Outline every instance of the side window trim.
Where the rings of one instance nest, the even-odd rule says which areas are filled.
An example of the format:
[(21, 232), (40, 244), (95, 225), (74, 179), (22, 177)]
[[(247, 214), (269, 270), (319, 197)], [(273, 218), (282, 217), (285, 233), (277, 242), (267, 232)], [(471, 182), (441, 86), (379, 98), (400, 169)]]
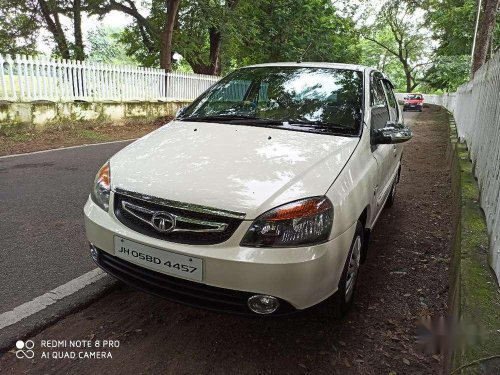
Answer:
[[(372, 71), (371, 75), (370, 84), (370, 107), (373, 108), (381, 108), (385, 107), (389, 112), (388, 100), (387, 97), (385, 93), (385, 90), (383, 82), (383, 77), (381, 77), (379, 73), (375, 71)], [(374, 100), (374, 95), (376, 83), (380, 81), (382, 81), (382, 88), (384, 92), (385, 104), (386, 105), (375, 105), (373, 104)]]
[(394, 107), (396, 115), (396, 117), (395, 122), (398, 123), (400, 118), (399, 110), (399, 106), (392, 88), (392, 83), (386, 79), (383, 79), (382, 81), (385, 94), (386, 94), (386, 99), (389, 110), (389, 114), (391, 112), (390, 109), (392, 107), (390, 103), (391, 101), (388, 97), (392, 97), (393, 102), (395, 103), (395, 107)]

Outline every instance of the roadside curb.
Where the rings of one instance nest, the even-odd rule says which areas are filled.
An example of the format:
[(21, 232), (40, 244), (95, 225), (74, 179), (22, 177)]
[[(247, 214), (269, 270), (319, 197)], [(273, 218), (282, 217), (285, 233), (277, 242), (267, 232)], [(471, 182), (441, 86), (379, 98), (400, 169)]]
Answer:
[(119, 287), (120, 283), (109, 275), (105, 277), (69, 296), (62, 299), (56, 303), (31, 316), (3, 329), (0, 334), (0, 358), (10, 350), (14, 348), (15, 342), (20, 339), (25, 340), (35, 335), (69, 315), (88, 306), (98, 299), (109, 293)]
[(452, 321), (460, 323), (456, 336), (452, 336), (455, 341), (451, 343), (447, 357), (447, 366), (445, 373), (456, 374), (487, 374), (500, 373), (500, 296), (498, 284), (488, 263), (489, 238), (484, 213), (479, 203), (479, 189), (473, 173), (473, 169), (466, 144), (461, 142), (458, 136), (455, 121), (450, 112), (450, 135), (447, 154), (451, 169), (453, 197), (453, 225), (450, 276), (449, 311)]

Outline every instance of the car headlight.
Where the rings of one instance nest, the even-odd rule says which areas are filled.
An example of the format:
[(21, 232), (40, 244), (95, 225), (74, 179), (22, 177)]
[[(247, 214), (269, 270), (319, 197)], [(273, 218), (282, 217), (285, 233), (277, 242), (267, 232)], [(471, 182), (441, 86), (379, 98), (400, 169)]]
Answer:
[(327, 241), (332, 227), (333, 219), (333, 205), (327, 197), (313, 197), (292, 202), (270, 210), (258, 217), (254, 221), (241, 242), (240, 246), (257, 247), (294, 247), (311, 245), (321, 243)]
[(93, 202), (103, 209), (107, 211), (109, 207), (110, 189), (110, 164), (108, 160), (99, 170), (96, 176), (94, 181), (94, 185), (92, 189), (91, 196)]

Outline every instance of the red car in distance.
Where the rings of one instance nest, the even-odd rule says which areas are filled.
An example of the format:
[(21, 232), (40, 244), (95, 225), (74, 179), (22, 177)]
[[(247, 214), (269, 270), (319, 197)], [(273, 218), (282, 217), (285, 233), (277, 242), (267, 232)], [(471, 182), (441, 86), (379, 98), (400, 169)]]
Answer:
[(413, 94), (408, 94), (404, 97), (403, 102), (403, 111), (412, 110), (416, 110), (422, 112), (423, 107), (424, 99), (423, 95), (418, 93), (411, 93)]

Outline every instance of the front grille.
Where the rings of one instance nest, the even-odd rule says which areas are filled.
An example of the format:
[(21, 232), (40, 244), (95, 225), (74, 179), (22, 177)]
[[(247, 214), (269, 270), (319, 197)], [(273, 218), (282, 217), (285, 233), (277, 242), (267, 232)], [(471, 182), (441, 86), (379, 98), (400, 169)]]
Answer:
[[(247, 307), (247, 299), (255, 293), (251, 293), (215, 287), (170, 276), (141, 267), (134, 264), (113, 256), (103, 251), (98, 249), (99, 253), (98, 260), (98, 265), (107, 272), (118, 279), (139, 290), (170, 300), (195, 307), (218, 311), (231, 312), (231, 313), (256, 315)], [(285, 301), (280, 300), (280, 307), (272, 315), (284, 315), (296, 312), (295, 308)]]
[[(118, 220), (133, 230), (148, 236), (167, 241), (185, 244), (202, 245), (209, 245), (221, 243), (228, 240), (233, 234), (243, 220), (244, 214), (235, 213), (203, 207), (162, 200), (157, 198), (126, 192), (114, 192), (114, 213)], [(162, 215), (163, 221), (154, 222), (153, 217), (161, 218), (157, 215)]]

